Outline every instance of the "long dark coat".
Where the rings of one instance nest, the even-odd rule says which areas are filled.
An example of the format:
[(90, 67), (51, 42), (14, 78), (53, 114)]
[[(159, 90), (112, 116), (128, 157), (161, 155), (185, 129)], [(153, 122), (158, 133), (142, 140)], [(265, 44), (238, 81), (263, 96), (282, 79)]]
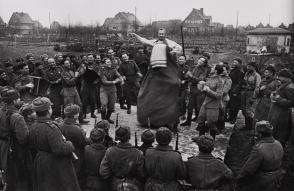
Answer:
[(282, 163), (283, 153), (283, 147), (278, 141), (271, 137), (267, 137), (261, 139), (253, 148), (246, 162), (242, 168), (238, 177), (237, 176), (238, 181), (237, 188), (238, 191), (276, 191), (278, 187), (278, 183), (281, 177), (282, 173), (280, 168)]
[(62, 134), (60, 130), (49, 118), (45, 117), (37, 117), (36, 122), (32, 126), (32, 130), (29, 137), (31, 146), (32, 144), (38, 151), (34, 163), (34, 174), (33, 183), (34, 191), (80, 191), (80, 189), (74, 167), (72, 161), (72, 153), (74, 150), (73, 144), (69, 141), (65, 141)]
[(268, 117), (268, 121), (272, 124), (274, 128), (273, 133), (274, 138), (280, 141), (283, 146), (286, 144), (292, 131), (291, 115), (290, 108), (294, 106), (294, 84), (290, 82), (288, 83), (282, 84), (277, 91), (277, 92), (280, 96), (280, 98), (276, 102), (271, 104), (271, 106)]
[(239, 68), (235, 68), (237, 69), (234, 69), (230, 72), (229, 77), (230, 77), (232, 81), (232, 85), (230, 90), (229, 92), (230, 100), (228, 104), (228, 107), (232, 108), (236, 108), (240, 109), (241, 105), (241, 82), (242, 82), (244, 78), (244, 74)]

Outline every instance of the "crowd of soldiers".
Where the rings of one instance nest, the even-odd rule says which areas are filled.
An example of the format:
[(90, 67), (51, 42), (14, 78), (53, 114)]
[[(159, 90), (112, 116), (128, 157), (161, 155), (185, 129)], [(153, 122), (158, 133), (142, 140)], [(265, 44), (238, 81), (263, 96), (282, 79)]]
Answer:
[[(143, 143), (140, 147), (130, 143), (130, 127), (122, 125), (115, 130), (115, 141), (109, 135), (109, 126), (115, 122), (111, 118), (116, 102), (131, 115), (131, 105), (135, 106), (140, 84), (150, 67), (150, 55), (144, 51), (144, 47), (139, 47), (138, 52), (132, 55), (122, 50), (117, 56), (112, 48), (108, 49), (105, 55), (94, 54), (82, 55), (79, 60), (76, 56), (58, 55), (53, 58), (43, 54), (40, 62), (34, 62), (34, 55), (28, 54), (25, 59), (5, 62), (0, 72), (1, 99), (0, 122), (0, 141), (2, 185), (4, 190), (34, 190), (38, 191), (79, 190), (97, 191), (101, 190), (144, 190), (148, 191), (187, 190), (278, 190), (282, 191), (293, 190), (294, 157), (294, 135), (292, 118), (294, 113), (294, 85), (292, 81), (292, 72), (288, 69), (282, 69), (276, 73), (275, 66), (267, 66), (261, 75), (255, 62), (250, 62), (244, 65), (238, 57), (230, 63), (221, 62), (213, 66), (209, 64), (210, 55), (206, 54), (201, 55), (195, 64), (192, 56), (188, 61), (184, 55), (177, 58), (179, 78), (181, 82), (179, 101), (181, 120), (187, 120), (180, 126), (189, 127), (196, 120), (199, 137), (193, 138), (199, 149), (199, 154), (184, 162), (180, 153), (171, 147), (172, 131), (178, 130), (161, 127), (154, 134), (149, 128), (140, 135)], [(253, 130), (258, 138), (237, 175), (227, 164), (212, 155), (216, 136), (225, 129), (225, 121), (235, 124), (238, 113), (246, 118), (242, 130)], [(94, 126), (88, 138), (80, 125), (87, 124), (87, 112), (93, 118), (97, 118), (96, 113), (101, 114), (101, 120)], [(156, 139), (157, 145), (152, 147)]]

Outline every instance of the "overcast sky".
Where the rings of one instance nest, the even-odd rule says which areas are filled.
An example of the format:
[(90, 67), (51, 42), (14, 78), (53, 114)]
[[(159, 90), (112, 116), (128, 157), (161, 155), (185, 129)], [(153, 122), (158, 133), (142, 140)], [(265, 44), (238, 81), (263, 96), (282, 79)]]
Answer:
[(112, 17), (120, 11), (130, 12), (134, 13), (137, 7), (137, 17), (144, 25), (156, 20), (179, 19), (184, 19), (191, 12), (192, 8), (198, 9), (203, 8), (206, 15), (212, 16), (213, 22), (220, 22), (226, 25), (231, 24), (236, 25), (237, 10), (239, 13), (239, 25), (246, 25), (250, 24), (255, 26), (260, 22), (267, 25), (270, 19), (270, 25), (277, 26), (282, 22), (287, 26), (294, 21), (294, 0), (0, 0), (0, 15), (7, 24), (13, 12), (27, 12), (31, 16), (33, 20), (39, 20), (45, 26), (49, 26), (49, 11), (51, 16), (51, 21), (56, 20), (65, 25), (81, 23), (85, 25), (98, 24), (102, 25), (106, 17)]

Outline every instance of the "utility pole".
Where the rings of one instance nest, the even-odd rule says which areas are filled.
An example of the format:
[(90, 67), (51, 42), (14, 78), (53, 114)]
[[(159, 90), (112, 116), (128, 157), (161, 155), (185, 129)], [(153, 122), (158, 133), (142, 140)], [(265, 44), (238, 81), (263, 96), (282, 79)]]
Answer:
[(49, 14), (49, 29), (51, 29), (51, 20), (50, 11)]
[(134, 25), (135, 31), (136, 33), (137, 31), (137, 26), (136, 22), (137, 18), (137, 10), (135, 6), (135, 25), (134, 23), (135, 27)]
[(271, 14), (269, 14), (269, 22), (268, 23), (270, 27)]
[(238, 24), (239, 10), (238, 12), (237, 10), (237, 15), (236, 26), (235, 37), (236, 42), (237, 40), (238, 26)]

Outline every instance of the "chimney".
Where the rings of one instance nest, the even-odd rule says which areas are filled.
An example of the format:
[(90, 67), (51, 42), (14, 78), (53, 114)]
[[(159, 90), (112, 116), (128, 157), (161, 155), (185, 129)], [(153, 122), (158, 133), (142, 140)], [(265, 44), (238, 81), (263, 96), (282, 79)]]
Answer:
[(200, 11), (202, 15), (204, 15), (203, 10), (203, 8), (200, 8)]

